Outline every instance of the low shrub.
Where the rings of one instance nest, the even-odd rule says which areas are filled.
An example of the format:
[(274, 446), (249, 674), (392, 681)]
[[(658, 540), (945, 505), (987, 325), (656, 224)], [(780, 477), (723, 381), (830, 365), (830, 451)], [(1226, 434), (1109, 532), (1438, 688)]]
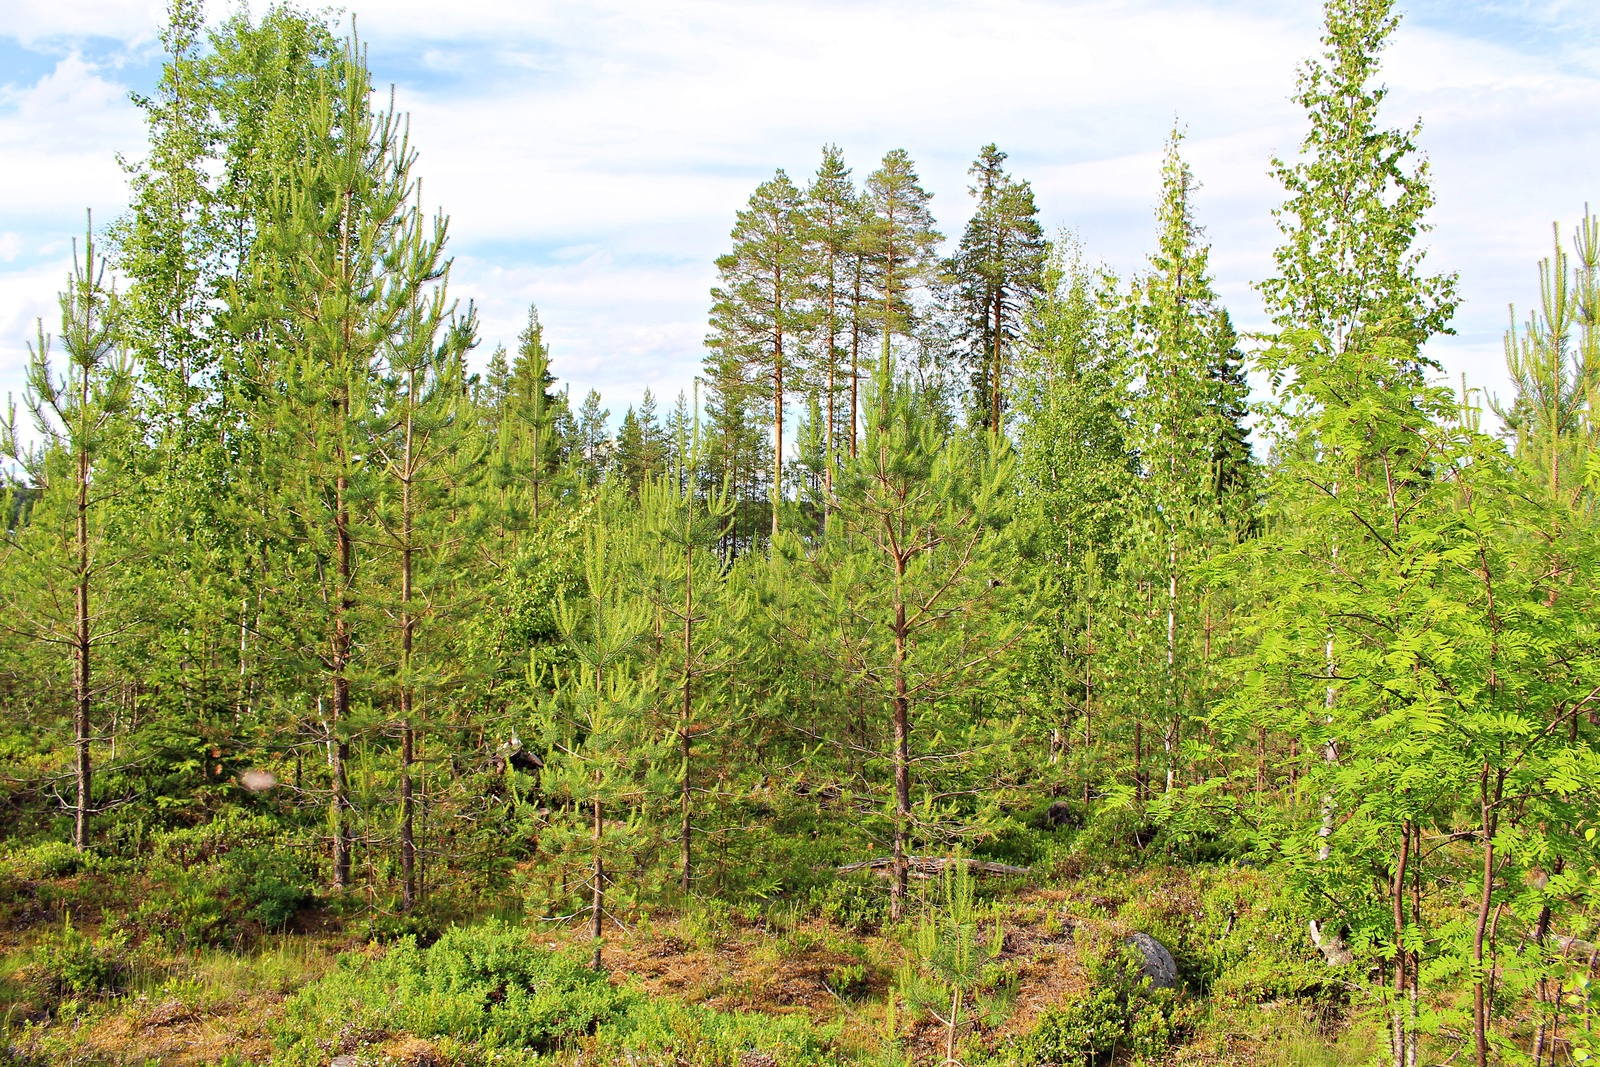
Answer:
[(324, 1065), (331, 1052), (360, 1055), (363, 1047), (387, 1043), (402, 1035), (461, 1048), (470, 1063), (481, 1053), (493, 1062), (522, 1063), (522, 1057), (568, 1052), (579, 1047), (595, 1052), (600, 1063), (633, 1060), (691, 1063), (699, 1067), (734, 1067), (755, 1062), (781, 1067), (817, 1067), (835, 1062), (836, 1029), (819, 1028), (803, 1018), (716, 1011), (672, 1000), (651, 1000), (632, 985), (613, 986), (606, 976), (588, 968), (586, 953), (547, 950), (530, 944), (523, 929), (493, 920), (476, 926), (450, 928), (432, 947), (422, 948), (409, 936), (386, 948), (345, 953), (334, 971), (307, 985), (287, 1001), (283, 1021), (273, 1024), (282, 1063)]
[(296, 854), (266, 847), (252, 847), (230, 851), (223, 859), (223, 886), (243, 918), (260, 923), (271, 930), (283, 930), (300, 909), (312, 901), (311, 876), (304, 861)]
[(127, 918), (129, 928), (158, 939), (173, 948), (193, 948), (225, 940), (228, 932), (225, 922), (227, 893), (213, 868), (200, 867), (192, 870), (166, 868), (153, 878), (150, 894), (135, 906)]
[(420, 904), (406, 911), (395, 898), (391, 898), (376, 910), (346, 922), (346, 929), (352, 931), (363, 940), (374, 943), (389, 944), (409, 937), (415, 940), (419, 947), (429, 947), (439, 940), (449, 923), (427, 904)]
[(45, 1005), (51, 1009), (67, 1000), (114, 997), (124, 991), (131, 971), (125, 935), (98, 940), (77, 930), (67, 917), (59, 931), (41, 940), (34, 948), (32, 960), (26, 969), (30, 982)]
[(867, 965), (863, 963), (850, 963), (832, 967), (825, 976), (824, 981), (828, 989), (843, 1000), (858, 1000), (864, 997), (870, 989), (872, 975)]
[(1330, 968), (1309, 940), (1304, 909), (1279, 882), (1255, 871), (1236, 870), (1216, 872), (1202, 895), (1204, 937), (1196, 939), (1200, 981), (1214, 999), (1243, 1003), (1288, 999), (1342, 997), (1352, 976), (1341, 969)]
[(280, 842), (284, 832), (278, 823), (265, 815), (249, 813), (235, 808), (227, 808), (214, 817), (196, 825), (152, 831), (142, 846), (148, 850), (151, 861), (183, 868), (190, 868), (211, 863), (237, 850), (270, 847)]
[(775, 1016), (754, 1012), (723, 1012), (671, 1000), (638, 1000), (622, 1017), (599, 1028), (595, 1043), (598, 1063), (633, 1063), (643, 1056), (647, 1062), (692, 1064), (696, 1067), (747, 1067), (756, 1063), (770, 1067), (819, 1067), (840, 1062), (835, 1050), (838, 1027), (820, 1028), (801, 1016)]
[(487, 1048), (518, 1048), (546, 1052), (565, 1047), (622, 1016), (640, 999), (636, 992), (611, 986), (604, 975), (589, 969), (577, 954), (550, 951), (531, 946), (521, 930), (492, 920), (479, 926), (449, 929), (431, 948), (420, 948), (413, 937), (402, 938), (381, 955), (347, 953), (334, 972), (308, 986), (288, 1001), (281, 1039), (292, 1050), (315, 1052), (318, 1040), (345, 1033), (385, 1034), (403, 1032), (424, 1038), (450, 1037), (477, 1042)]
[(1138, 951), (1119, 943), (1113, 948), (1095, 950), (1089, 966), (1091, 983), (1088, 989), (1044, 1010), (1017, 1048), (1016, 1059), (1024, 1064), (1077, 1065), (1111, 1063), (1121, 1051), (1141, 1061), (1160, 1061), (1183, 1026), (1179, 998), (1174, 990), (1153, 989), (1141, 973)]
[(13, 861), (17, 873), (24, 878), (41, 879), (64, 877), (77, 873), (85, 868), (89, 858), (64, 841), (44, 841), (14, 854)]
[(152, 936), (177, 949), (221, 944), (238, 949), (250, 945), (263, 930), (283, 931), (300, 909), (313, 901), (312, 876), (305, 859), (297, 853), (264, 842), (251, 845), (235, 845), (205, 861), (183, 864), (170, 856), (146, 869), (149, 884), (141, 897), (129, 907), (129, 927), (141, 936)]
[(731, 908), (725, 902), (712, 898), (695, 898), (684, 906), (678, 917), (676, 929), (679, 935), (686, 943), (704, 950), (711, 950), (722, 944), (732, 934), (734, 926)]
[(1088, 859), (1100, 868), (1138, 868), (1153, 859), (1150, 848), (1159, 831), (1141, 804), (1114, 801), (1097, 804), (1090, 809), (1083, 828), (1073, 837), (1072, 848), (1077, 855)]
[(1034, 1027), (1022, 1042), (1022, 1060), (1027, 1063), (1081, 1065), (1100, 1055), (1112, 1055), (1127, 1028), (1126, 1007), (1115, 989), (1100, 986), (1046, 1009), (1039, 1016)]
[(856, 878), (842, 878), (813, 891), (812, 902), (823, 917), (842, 929), (861, 936), (876, 931), (884, 919), (887, 909), (887, 890), (883, 881), (864, 876)]

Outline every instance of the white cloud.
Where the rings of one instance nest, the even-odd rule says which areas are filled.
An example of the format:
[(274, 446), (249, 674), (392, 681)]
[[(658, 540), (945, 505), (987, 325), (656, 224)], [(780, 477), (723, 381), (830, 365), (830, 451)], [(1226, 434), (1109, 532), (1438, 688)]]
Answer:
[(100, 36), (141, 43), (155, 37), (164, 20), (166, 4), (158, 0), (49, 0), (45, 2), (30, 0), (8, 0), (2, 5), (5, 12), (5, 33), (30, 47), (62, 37)]
[[(1276, 187), (1267, 173), (1269, 157), (1293, 153), (1302, 128), (1291, 100), (1296, 65), (1318, 49), (1318, 3), (992, 0), (797, 0), (760, 4), (722, 0), (603, 0), (580, 4), (457, 2), (443, 20), (433, 0), (391, 0), (357, 11), (378, 78), (398, 81), (398, 103), (410, 112), (428, 196), (451, 212), (456, 292), (479, 301), (486, 345), (513, 340), (531, 299), (540, 303), (558, 370), (580, 393), (597, 385), (617, 413), (649, 386), (667, 397), (688, 386), (698, 365), (713, 257), (724, 248), (732, 217), (755, 183), (779, 165), (804, 178), (825, 141), (839, 142), (861, 177), (889, 147), (906, 147), (917, 161), (946, 234), (957, 234), (968, 211), (965, 168), (980, 145), (992, 140), (1011, 153), (1014, 172), (1033, 180), (1048, 226), (1078, 229), (1092, 254), (1124, 272), (1138, 267), (1152, 240), (1159, 146), (1175, 117), (1186, 124), (1219, 286), (1246, 326), (1261, 322), (1251, 282), (1270, 272)], [(1600, 104), (1600, 76), (1582, 30), (1597, 22), (1587, 5), (1417, 2), (1421, 13), (1403, 26), (1386, 60), (1391, 122), (1421, 116), (1439, 198), (1430, 265), (1462, 272), (1461, 336), (1437, 345), (1446, 364), (1484, 382), (1500, 380), (1498, 337), (1507, 300), (1525, 302), (1552, 218), (1572, 219), (1582, 207), (1600, 140), (1585, 122)], [(0, 101), (0, 148), (11, 162), (0, 181), (0, 231), (19, 234), (21, 251), (0, 270), (0, 329), (8, 329), (46, 241), (70, 235), (87, 203), (106, 219), (125, 194), (111, 154), (140, 151), (139, 119), (112, 76), (71, 55), (45, 80)], [(24, 41), (107, 33), (143, 49), (159, 30), (159, 4), (37, 4), (20, 3), (13, 33)], [(0, 353), (0, 392), (15, 364)], [(61, 279), (39, 280), (44, 300)]]
[(58, 332), (60, 315), (56, 294), (70, 270), (70, 258), (66, 260), (38, 264), (25, 269), (0, 271), (0, 405), (8, 393), (16, 396), (20, 404), (29, 345), (35, 342), (39, 323), (49, 335)]

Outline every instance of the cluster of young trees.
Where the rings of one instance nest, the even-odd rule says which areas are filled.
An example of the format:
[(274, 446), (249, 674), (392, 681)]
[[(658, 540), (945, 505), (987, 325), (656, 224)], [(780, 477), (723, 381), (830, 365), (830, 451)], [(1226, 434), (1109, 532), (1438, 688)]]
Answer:
[[(126, 852), (173, 828), (254, 817), (325, 884), (392, 911), (513, 889), (543, 914), (585, 914), (598, 948), (621, 900), (806, 893), (843, 864), (882, 860), (898, 915), (917, 855), (954, 850), (1026, 860), (1052, 823), (1079, 822), (1096, 847), (1274, 863), (1302, 891), (1313, 939), (1333, 967), (1362, 959), (1392, 1015), (1395, 1067), (1415, 1063), (1418, 1034), (1444, 1032), (1462, 995), (1479, 1064), (1492, 1057), (1497, 1016), (1528, 996), (1541, 1014), (1533, 1060), (1549, 1057), (1564, 952), (1590, 915), (1600, 699), (1594, 618), (1598, 223), (1589, 216), (1540, 268), (1542, 304), (1506, 341), (1516, 395), (1497, 407), (1506, 435), (1486, 433), (1471, 397), (1440, 386), (1425, 343), (1450, 327), (1456, 280), (1425, 272), (1419, 243), (1433, 197), (1412, 129), (1383, 126), (1377, 61), (1397, 22), (1388, 0), (1328, 0), (1324, 55), (1302, 67), (1297, 95), (1310, 124), (1298, 157), (1273, 164), (1285, 191), (1275, 274), (1259, 284), (1274, 326), (1246, 354), (1212, 282), (1180, 132), (1166, 145), (1156, 251), (1128, 280), (1089, 264), (1070, 237), (1045, 241), (1031, 191), (990, 144), (971, 168), (976, 211), (947, 259), (911, 158), (892, 150), (859, 187), (832, 146), (803, 190), (779, 170), (739, 212), (712, 292), (703, 407), (681, 396), (663, 417), (649, 395), (615, 430), (594, 392), (573, 413), (537, 317), (475, 375), (476, 317), (448, 297), (447, 219), (425, 216), (404, 117), (376, 107), (361, 48), (287, 7), (205, 28), (194, 0), (176, 0), (129, 213), (82, 245), (54, 340), (41, 329), (28, 374), (29, 432), (12, 411), (0, 440), (14, 465), (0, 550), (0, 671), (8, 835), (68, 832), (78, 848)], [(1252, 360), (1271, 395), (1252, 409), (1245, 370)]]

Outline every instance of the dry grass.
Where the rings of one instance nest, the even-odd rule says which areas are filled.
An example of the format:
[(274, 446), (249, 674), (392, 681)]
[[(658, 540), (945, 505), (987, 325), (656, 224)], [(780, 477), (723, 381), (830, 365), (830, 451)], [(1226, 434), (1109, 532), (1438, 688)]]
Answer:
[[(64, 1006), (57, 1018), (14, 1030), (6, 1036), (17, 1053), (45, 1062), (78, 1061), (109, 1064), (158, 1062), (165, 1067), (198, 1067), (223, 1061), (228, 1055), (244, 1063), (266, 1063), (272, 1054), (269, 1024), (278, 1017), (289, 994), (329, 970), (344, 940), (286, 936), (272, 939), (253, 954), (242, 956), (216, 950), (172, 954), (157, 964), (147, 957), (134, 968), (126, 995), (106, 1002), (84, 1001)], [(32, 941), (25, 936), (13, 945), (20, 955)]]
[[(836, 1026), (841, 1054), (869, 1053), (880, 1045), (888, 993), (904, 952), (895, 936), (848, 934), (820, 919), (781, 911), (743, 920), (716, 908), (702, 912), (653, 916), (608, 936), (603, 955), (617, 982), (632, 981), (648, 994), (724, 1010), (804, 1017), (816, 1024)], [(272, 1055), (271, 1027), (289, 994), (329, 970), (338, 952), (353, 947), (342, 935), (321, 931), (270, 938), (247, 956), (218, 951), (172, 956), (162, 967), (140, 970), (127, 997), (79, 1008), (73, 1017), (9, 1035), (17, 1050), (45, 1062), (144, 1063), (151, 1059), (172, 1067), (198, 1067), (230, 1056), (239, 1063), (267, 1063)], [(1144, 871), (1110, 883), (1089, 878), (1062, 889), (1031, 889), (985, 905), (984, 925), (998, 921), (1005, 936), (1000, 962), (1016, 980), (1016, 1000), (1007, 1022), (978, 1040), (1000, 1050), (1031, 1030), (1041, 1012), (1086, 988), (1085, 951), (1115, 941), (1146, 920), (1173, 927), (1196, 920), (1197, 896), (1187, 879)], [(1265, 1067), (1340, 1067), (1365, 1061), (1375, 1049), (1367, 1027), (1330, 1026), (1294, 1004), (1211, 1009), (1191, 1044), (1173, 1050), (1172, 1067), (1255, 1064)], [(443, 1067), (454, 1060), (449, 1047), (395, 1034), (379, 1050), (387, 1062), (408, 1067)], [(942, 1058), (942, 1032), (932, 1023), (909, 1020), (900, 1015), (900, 1028), (919, 1060)], [(550, 948), (584, 945), (587, 934), (576, 925), (536, 928), (531, 939)], [(864, 969), (865, 980), (852, 996), (836, 992), (837, 975), (851, 966)], [(7, 949), (24, 949), (42, 929), (4, 931)]]

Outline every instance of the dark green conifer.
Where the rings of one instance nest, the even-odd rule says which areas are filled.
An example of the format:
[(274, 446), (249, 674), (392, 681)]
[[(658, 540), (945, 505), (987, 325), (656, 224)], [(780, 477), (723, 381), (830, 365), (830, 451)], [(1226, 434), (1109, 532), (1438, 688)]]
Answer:
[(1006, 154), (992, 144), (985, 146), (968, 172), (975, 181), (968, 192), (977, 199), (976, 211), (966, 225), (958, 249), (946, 267), (953, 280), (960, 343), (968, 365), (973, 392), (970, 408), (976, 424), (992, 430), (1001, 428), (1009, 370), (1015, 348), (1020, 344), (1029, 305), (1041, 292), (1047, 249), (1030, 183), (1013, 179), (1004, 169)]

